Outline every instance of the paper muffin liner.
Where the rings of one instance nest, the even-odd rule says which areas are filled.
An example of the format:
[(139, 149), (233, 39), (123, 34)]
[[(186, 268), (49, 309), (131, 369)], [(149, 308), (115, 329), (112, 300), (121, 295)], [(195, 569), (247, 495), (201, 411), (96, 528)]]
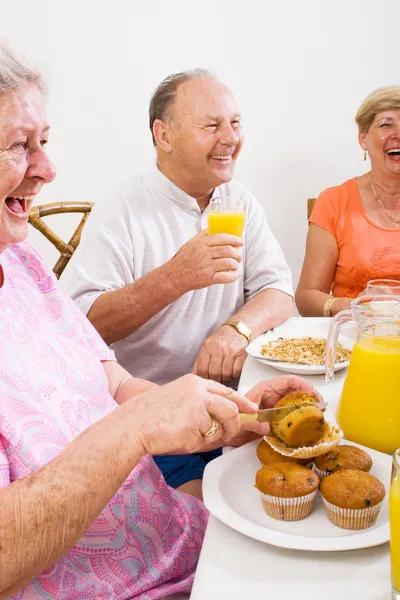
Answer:
[[(311, 467), (313, 471), (317, 474), (321, 481), (327, 476), (328, 476), (334, 473), (331, 471), (327, 470), (323, 470), (323, 471), (318, 468), (314, 462), (313, 462)], [(347, 470), (345, 469), (339, 469), (342, 470)], [(358, 467), (353, 467), (354, 469)], [(333, 472), (338, 472), (339, 471), (335, 471)], [(364, 472), (368, 472), (370, 471), (366, 471)]]
[(308, 495), (292, 498), (285, 498), (262, 494), (261, 494), (263, 506), (266, 513), (273, 518), (283, 521), (294, 521), (301, 520), (307, 517), (311, 514), (314, 500), (318, 490), (316, 490)]
[(323, 436), (317, 445), (307, 447), (305, 446), (297, 448), (291, 447), (281, 440), (271, 434), (264, 436), (265, 441), (276, 451), (285, 456), (296, 458), (311, 458), (318, 456), (327, 452), (338, 444), (343, 436), (343, 432), (335, 425), (325, 423), (325, 431)]
[(333, 474), (329, 471), (325, 470), (323, 471), (318, 468), (315, 464), (316, 463), (312, 463), (312, 469), (317, 476), (319, 477), (320, 481), (321, 481), (327, 476), (331, 474)]
[(361, 509), (349, 509), (341, 508), (326, 501), (324, 497), (322, 496), (326, 512), (329, 519), (333, 524), (344, 529), (357, 530), (368, 528), (375, 524), (382, 506), (382, 502), (374, 506)]

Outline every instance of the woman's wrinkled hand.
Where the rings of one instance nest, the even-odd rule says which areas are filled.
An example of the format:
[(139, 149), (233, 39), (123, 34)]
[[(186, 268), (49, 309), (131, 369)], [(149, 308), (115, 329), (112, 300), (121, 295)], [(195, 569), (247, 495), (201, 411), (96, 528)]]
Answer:
[[(224, 445), (237, 435), (241, 429), (239, 412), (250, 413), (256, 412), (258, 406), (252, 400), (219, 383), (192, 375), (186, 375), (166, 385), (151, 389), (140, 396), (130, 400), (133, 411), (133, 425), (137, 431), (137, 435), (143, 454), (157, 455), (162, 454), (183, 454), (197, 452)], [(207, 438), (203, 436), (212, 426), (214, 419), (219, 425), (215, 433)]]

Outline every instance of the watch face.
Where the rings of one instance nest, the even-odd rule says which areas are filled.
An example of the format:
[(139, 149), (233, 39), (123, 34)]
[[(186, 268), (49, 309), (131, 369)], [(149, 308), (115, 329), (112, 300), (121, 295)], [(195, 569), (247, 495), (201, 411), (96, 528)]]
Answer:
[(252, 334), (251, 330), (247, 324), (241, 321), (237, 321), (232, 319), (233, 320), (229, 320), (224, 324), (233, 326), (240, 334), (247, 338), (248, 343), (250, 343), (252, 338)]
[(243, 322), (239, 322), (237, 326), (240, 333), (246, 336), (248, 336), (250, 333), (249, 327), (244, 323)]

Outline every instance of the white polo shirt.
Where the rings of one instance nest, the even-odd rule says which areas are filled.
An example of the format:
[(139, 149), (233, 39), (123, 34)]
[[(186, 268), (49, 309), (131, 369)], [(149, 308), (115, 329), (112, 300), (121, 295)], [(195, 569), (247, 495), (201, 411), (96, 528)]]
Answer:
[[(62, 286), (72, 297), (84, 314), (88, 313), (93, 303), (102, 293), (119, 289), (131, 284), (172, 258), (181, 246), (207, 226), (208, 206), (201, 215), (197, 202), (165, 177), (157, 168), (153, 168), (146, 173), (135, 177), (114, 189), (95, 205), (84, 228), (80, 244), (61, 279)], [(188, 292), (161, 311), (129, 336), (111, 345), (120, 364), (134, 376), (162, 384), (190, 372), (202, 343), (209, 334), (235, 313), (248, 300), (263, 289), (274, 288), (293, 296), (291, 274), (280, 247), (269, 228), (262, 208), (246, 187), (236, 182), (232, 181), (215, 189), (213, 196), (228, 196), (247, 199), (246, 218), (244, 232), (244, 259), (240, 265), (241, 276), (236, 282)]]

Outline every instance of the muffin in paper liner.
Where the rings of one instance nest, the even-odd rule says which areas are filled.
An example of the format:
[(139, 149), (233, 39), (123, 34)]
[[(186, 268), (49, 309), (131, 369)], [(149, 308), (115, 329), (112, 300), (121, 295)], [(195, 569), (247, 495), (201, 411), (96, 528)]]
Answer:
[[(326, 476), (347, 470), (357, 470), (369, 473), (372, 467), (373, 463), (371, 456), (359, 447), (346, 444), (340, 444), (330, 450), (327, 454), (314, 457), (312, 470), (318, 475), (321, 482)], [(287, 457), (286, 460), (293, 460)]]
[(383, 500), (380, 503), (370, 507), (361, 509), (354, 509), (342, 508), (330, 503), (322, 496), (327, 516), (332, 523), (337, 526), (345, 529), (354, 530), (359, 530), (368, 528), (374, 525), (377, 519), (383, 503)]
[(264, 438), (271, 447), (282, 455), (294, 458), (312, 458), (327, 452), (338, 444), (343, 436), (343, 433), (340, 428), (335, 425), (325, 423), (325, 431), (323, 436), (319, 442), (313, 446), (296, 448), (288, 446), (286, 443), (271, 434), (264, 436)]
[(288, 497), (280, 497), (263, 494), (261, 493), (263, 506), (266, 513), (273, 518), (283, 521), (294, 521), (301, 520), (307, 517), (311, 514), (314, 500), (316, 496), (318, 489), (309, 494), (302, 496), (292, 498)]

